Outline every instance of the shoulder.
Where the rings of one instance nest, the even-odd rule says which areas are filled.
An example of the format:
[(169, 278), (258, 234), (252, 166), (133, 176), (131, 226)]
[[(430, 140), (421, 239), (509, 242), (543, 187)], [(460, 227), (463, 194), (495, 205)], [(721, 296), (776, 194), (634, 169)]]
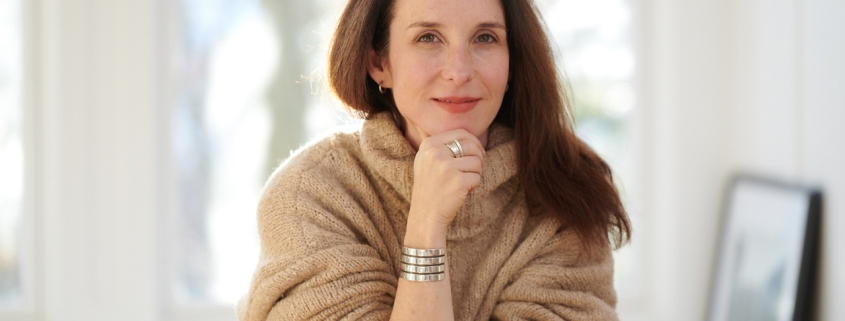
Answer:
[(292, 152), (290, 157), (281, 163), (274, 171), (265, 184), (263, 193), (265, 197), (270, 194), (288, 191), (300, 188), (304, 185), (323, 184), (329, 183), (336, 178), (336, 174), (341, 174), (348, 171), (362, 171), (360, 140), (360, 131), (339, 131), (319, 138)]
[(344, 221), (359, 221), (363, 220), (361, 199), (370, 199), (374, 197), (358, 197), (363, 194), (372, 196), (367, 169), (362, 161), (358, 132), (339, 132), (321, 138), (310, 143), (296, 151), (276, 169), (267, 182), (259, 200), (257, 211), (259, 230), (263, 243), (294, 244), (304, 241), (312, 245), (340, 244), (354, 238), (354, 234)]

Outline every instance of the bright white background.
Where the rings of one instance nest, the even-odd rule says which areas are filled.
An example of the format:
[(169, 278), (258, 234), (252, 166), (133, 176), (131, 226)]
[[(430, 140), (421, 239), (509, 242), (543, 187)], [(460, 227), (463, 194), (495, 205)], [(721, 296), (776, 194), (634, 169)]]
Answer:
[[(635, 35), (640, 152), (644, 155), (641, 173), (644, 211), (648, 219), (636, 233), (647, 234), (644, 255), (648, 264), (642, 276), (642, 297), (620, 301), (619, 312), (624, 320), (700, 320), (704, 318), (723, 190), (731, 173), (745, 171), (820, 185), (825, 193), (820, 281), (820, 320), (845, 320), (845, 306), (838, 304), (845, 291), (845, 238), (837, 229), (845, 224), (845, 77), (845, 3), (835, 0), (726, 0), (704, 1), (643, 0), (636, 2)], [(169, 141), (168, 125), (161, 120), (169, 116), (173, 93), (171, 51), (176, 41), (170, 37), (174, 12), (169, 1), (89, 0), (25, 0), (25, 104), (28, 195), (24, 228), (29, 236), (22, 243), (29, 254), (25, 279), (30, 289), (24, 309), (0, 311), (0, 320), (231, 320), (232, 307), (174, 305), (169, 293), (168, 244), (161, 236), (170, 234), (168, 192), (159, 181), (171, 170), (161, 152)]]

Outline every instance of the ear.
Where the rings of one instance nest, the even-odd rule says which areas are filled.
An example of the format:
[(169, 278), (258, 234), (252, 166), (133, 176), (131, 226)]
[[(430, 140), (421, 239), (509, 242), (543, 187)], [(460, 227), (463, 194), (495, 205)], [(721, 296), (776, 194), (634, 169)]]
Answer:
[(386, 88), (392, 88), (392, 76), (390, 72), (390, 67), (387, 58), (379, 55), (372, 48), (368, 55), (368, 64), (367, 68), (370, 76), (375, 82)]

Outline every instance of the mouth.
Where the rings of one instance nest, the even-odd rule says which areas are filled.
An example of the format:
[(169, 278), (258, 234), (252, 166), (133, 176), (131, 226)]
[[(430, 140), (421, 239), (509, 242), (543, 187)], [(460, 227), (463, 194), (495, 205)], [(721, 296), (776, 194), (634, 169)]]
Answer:
[(435, 101), (445, 103), (454, 103), (458, 104), (469, 103), (475, 102), (480, 100), (479, 98), (463, 97), (445, 97), (443, 98), (433, 98)]
[(440, 107), (447, 112), (456, 114), (469, 112), (471, 110), (476, 106), (481, 99), (473, 97), (441, 97), (431, 99)]

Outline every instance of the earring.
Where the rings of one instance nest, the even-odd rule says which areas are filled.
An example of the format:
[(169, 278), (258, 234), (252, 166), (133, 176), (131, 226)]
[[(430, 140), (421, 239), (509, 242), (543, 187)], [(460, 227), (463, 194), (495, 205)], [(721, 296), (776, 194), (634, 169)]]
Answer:
[(386, 91), (381, 85), (381, 81), (378, 85), (378, 89), (380, 93), (384, 94)]

